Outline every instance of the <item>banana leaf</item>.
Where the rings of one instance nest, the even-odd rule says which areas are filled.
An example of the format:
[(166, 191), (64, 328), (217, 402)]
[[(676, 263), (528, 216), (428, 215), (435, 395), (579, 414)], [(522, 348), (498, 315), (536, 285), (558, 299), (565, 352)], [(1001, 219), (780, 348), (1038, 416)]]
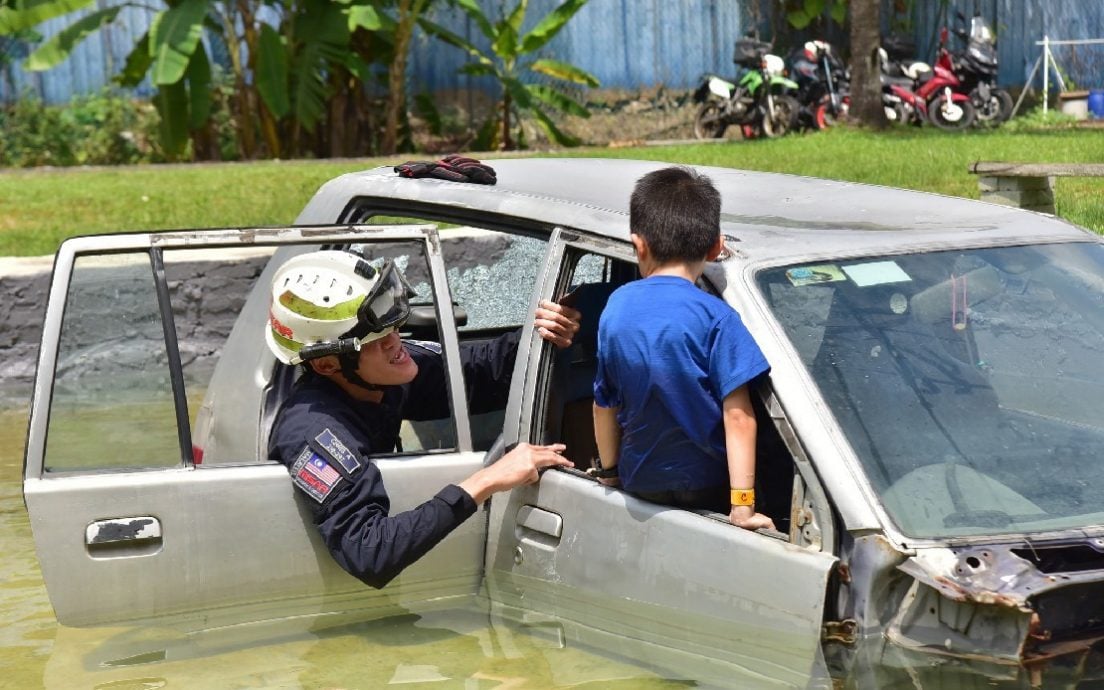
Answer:
[(69, 25), (41, 45), (28, 56), (23, 66), (27, 71), (40, 71), (49, 69), (59, 64), (69, 57), (74, 48), (91, 33), (114, 20), (122, 7), (118, 6), (94, 12)]
[(518, 4), (507, 19), (507, 22), (515, 35), (520, 35), (525, 15), (527, 11), (528, 0), (519, 0)]
[(294, 36), (305, 37), (301, 49), (292, 58), (290, 66), (292, 80), (292, 111), (295, 118), (307, 131), (313, 132), (315, 125), (325, 113), (330, 90), (325, 78), (330, 64), (344, 64), (349, 51), (348, 47), (350, 36), (347, 18), (339, 4), (321, 0), (308, 0), (304, 5), (304, 11), (296, 16), (294, 22)]
[(578, 146), (581, 142), (579, 139), (560, 130), (556, 126), (548, 116), (543, 111), (538, 108), (532, 108), (531, 112), (538, 124), (545, 132), (551, 141), (564, 146)]
[(592, 87), (600, 86), (599, 80), (590, 73), (575, 66), (561, 61), (546, 59), (540, 59), (529, 65), (532, 70), (555, 78)]
[(494, 54), (508, 63), (512, 63), (516, 58), (518, 54), (518, 35), (508, 23), (503, 22), (497, 25), (497, 29), (496, 36), (492, 45), (492, 50)]
[(92, 4), (96, 0), (28, 0), (21, 2), (17, 1), (12, 5), (4, 4), (0, 6), (0, 36), (13, 34), (20, 31), (32, 28), (47, 20), (64, 15)]
[(527, 85), (527, 89), (532, 96), (543, 103), (563, 112), (583, 118), (590, 118), (590, 112), (585, 107), (566, 95), (547, 86), (537, 85)]
[(447, 44), (460, 49), (483, 62), (490, 62), (490, 60), (476, 47), (464, 38), (425, 18), (420, 18), (418, 21), (419, 25), (427, 35), (433, 36)]
[(172, 84), (181, 80), (201, 37), (203, 22), (211, 0), (183, 0), (180, 3), (157, 15), (151, 25), (150, 32), (150, 48), (154, 61), (152, 79), (156, 85)]
[(278, 119), (287, 116), (292, 109), (288, 91), (288, 79), (289, 71), (287, 50), (279, 34), (271, 25), (264, 23), (261, 28), (258, 45), (255, 73), (257, 89), (268, 110)]
[(113, 77), (113, 81), (120, 86), (131, 88), (138, 86), (150, 68), (153, 59), (149, 49), (149, 35), (148, 31), (137, 40), (126, 60), (123, 69)]
[(521, 53), (530, 53), (539, 49), (549, 42), (583, 6), (587, 4), (587, 0), (567, 0), (562, 4), (553, 10), (540, 21), (521, 41)]
[(211, 89), (211, 67), (204, 47), (201, 42), (194, 53), (185, 73), (188, 85), (188, 124), (189, 130), (201, 129), (207, 122), (210, 117), (212, 108)]
[(381, 15), (376, 8), (369, 5), (353, 5), (345, 11), (348, 17), (348, 27), (350, 31), (354, 31), (359, 28), (361, 28), (371, 31), (377, 31), (384, 28), (384, 21), (387, 15)]
[(158, 88), (153, 100), (160, 117), (159, 130), (161, 147), (166, 158), (171, 161), (178, 160), (184, 152), (189, 139), (188, 132), (188, 95), (183, 80), (175, 83), (164, 85)]
[(459, 6), (474, 22), (484, 36), (493, 42), (496, 37), (495, 31), (483, 10), (475, 0), (455, 0), (455, 4)]

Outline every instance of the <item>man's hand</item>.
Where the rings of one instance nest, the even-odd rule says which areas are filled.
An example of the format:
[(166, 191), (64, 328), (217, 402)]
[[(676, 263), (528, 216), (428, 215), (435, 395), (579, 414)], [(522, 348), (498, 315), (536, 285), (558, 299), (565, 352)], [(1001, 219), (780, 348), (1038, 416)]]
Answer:
[(581, 315), (579, 311), (567, 305), (545, 300), (541, 300), (535, 314), (535, 326), (542, 338), (551, 343), (556, 347), (562, 349), (569, 347), (572, 343), (573, 338), (580, 328)]
[(729, 518), (732, 524), (748, 530), (756, 530), (762, 528), (776, 529), (772, 519), (765, 515), (755, 512), (753, 506), (731, 506)]
[(567, 448), (564, 444), (540, 445), (521, 443), (493, 464), (480, 470), (458, 485), (464, 490), (479, 504), (485, 500), (492, 494), (519, 486), (537, 483), (541, 471), (549, 467), (574, 467), (573, 463), (560, 454)]

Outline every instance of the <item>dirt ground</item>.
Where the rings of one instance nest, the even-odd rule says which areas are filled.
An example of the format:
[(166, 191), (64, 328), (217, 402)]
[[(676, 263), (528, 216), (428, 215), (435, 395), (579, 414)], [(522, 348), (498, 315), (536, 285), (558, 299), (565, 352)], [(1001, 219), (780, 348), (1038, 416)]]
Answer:
[[(693, 120), (696, 109), (691, 90), (673, 90), (658, 87), (639, 91), (606, 90), (589, 93), (584, 100), (576, 96), (577, 100), (584, 101), (591, 114), (589, 118), (559, 115), (552, 117), (558, 127), (587, 145), (630, 146), (649, 141), (693, 138)], [(488, 102), (472, 98), (471, 93), (442, 98), (440, 107), (444, 131), (441, 135), (430, 134), (423, 119), (414, 122), (414, 141), (418, 149), (431, 153), (469, 149), (479, 126), (494, 106)], [(530, 118), (523, 123), (530, 148), (541, 148), (548, 145), (547, 137)]]

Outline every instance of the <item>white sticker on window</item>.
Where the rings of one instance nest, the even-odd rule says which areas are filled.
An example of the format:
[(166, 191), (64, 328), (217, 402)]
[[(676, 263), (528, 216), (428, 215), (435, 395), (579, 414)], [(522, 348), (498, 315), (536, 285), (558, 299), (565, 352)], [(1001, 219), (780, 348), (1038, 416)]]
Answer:
[(844, 266), (842, 270), (846, 273), (857, 286), (862, 287), (911, 281), (911, 277), (893, 261), (880, 261), (868, 263)]

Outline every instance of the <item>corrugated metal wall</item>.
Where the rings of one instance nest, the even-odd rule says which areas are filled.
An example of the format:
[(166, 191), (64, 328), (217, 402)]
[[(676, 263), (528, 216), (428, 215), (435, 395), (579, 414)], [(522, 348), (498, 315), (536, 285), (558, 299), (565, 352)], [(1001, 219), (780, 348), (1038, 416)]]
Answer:
[[(1043, 48), (1034, 44), (1046, 35), (1051, 39), (1104, 39), (1104, 0), (952, 0), (945, 11), (940, 2), (914, 2), (915, 37), (922, 59), (932, 59), (936, 51), (939, 27), (954, 20), (956, 9), (968, 18), (979, 12), (996, 32), (1000, 65), (999, 82), (1004, 85), (1020, 86), (1025, 83)], [(1059, 65), (1079, 88), (1104, 88), (1104, 44), (1088, 46), (1056, 46), (1051, 49)], [(1034, 86), (1041, 89), (1041, 75), (1036, 74)]]
[[(732, 41), (750, 25), (748, 15), (752, 7), (769, 8), (773, 3), (768, 0), (592, 0), (542, 52), (546, 56), (568, 61), (594, 73), (606, 88), (634, 89), (662, 85), (678, 89), (691, 87), (703, 72), (730, 72)], [(1023, 84), (1041, 49), (1033, 43), (1047, 33), (1052, 38), (1104, 38), (1104, 0), (952, 0), (948, 6), (969, 16), (979, 10), (997, 31), (1001, 64), (1000, 81), (1007, 86)], [(25, 73), (17, 65), (0, 78), (0, 100), (9, 100), (25, 90), (53, 103), (102, 88), (122, 64), (131, 45), (146, 29), (152, 12), (132, 6), (122, 11), (114, 25), (88, 38), (69, 60), (47, 73)], [(412, 91), (460, 90), (487, 85), (455, 73), (465, 58), (460, 51), (421, 36), (414, 43), (410, 72)], [(1054, 49), (1060, 64), (1079, 86), (1104, 86), (1104, 46)], [(937, 0), (915, 0), (911, 11), (920, 58), (931, 59), (939, 30), (947, 15)], [(436, 20), (476, 42), (476, 31), (461, 12), (438, 12)], [(529, 28), (561, 0), (530, 0)], [(48, 36), (73, 20), (66, 18), (50, 21), (44, 33)], [(485, 7), (498, 7), (504, 3), (500, 0), (480, 0)], [(888, 17), (895, 0), (882, 0)], [(105, 7), (120, 0), (98, 0), (97, 7)]]

